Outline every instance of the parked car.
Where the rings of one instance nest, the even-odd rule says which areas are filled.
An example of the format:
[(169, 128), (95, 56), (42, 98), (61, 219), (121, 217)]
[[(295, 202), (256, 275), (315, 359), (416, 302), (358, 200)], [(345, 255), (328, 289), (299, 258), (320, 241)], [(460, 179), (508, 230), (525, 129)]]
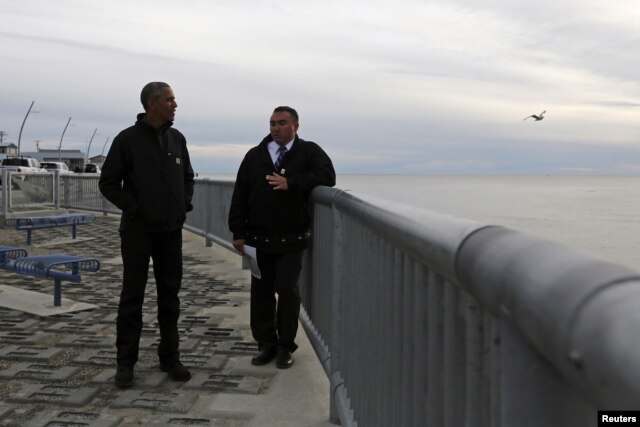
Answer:
[(83, 172), (86, 173), (95, 173), (100, 174), (101, 172), (99, 165), (92, 163), (87, 163), (84, 165), (84, 169)]
[(37, 159), (29, 157), (8, 157), (4, 158), (0, 164), (0, 169), (5, 170), (9, 170), (13, 172), (24, 172), (35, 173), (42, 172), (39, 161)]
[(62, 162), (41, 162), (40, 164), (42, 168), (49, 172), (59, 171), (60, 174), (69, 174), (73, 173), (69, 168), (66, 163)]
[[(45, 173), (46, 171), (40, 167), (40, 163), (37, 159), (29, 157), (5, 157), (0, 163), (0, 183), (1, 183), (3, 171), (7, 170), (11, 172), (26, 173)], [(18, 179), (24, 180), (24, 176), (22, 176)]]

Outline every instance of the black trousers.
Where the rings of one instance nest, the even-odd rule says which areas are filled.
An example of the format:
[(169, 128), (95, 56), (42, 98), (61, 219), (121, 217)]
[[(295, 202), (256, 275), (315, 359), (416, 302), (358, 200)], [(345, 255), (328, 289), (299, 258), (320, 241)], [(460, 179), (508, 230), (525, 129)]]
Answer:
[(252, 276), (251, 285), (251, 298), (250, 321), (253, 337), (258, 343), (260, 350), (271, 348), (283, 349), (294, 353), (298, 346), (294, 343), (297, 332), (301, 301), (298, 282), (302, 264), (303, 251), (299, 251), (279, 254), (272, 254), (257, 250), (257, 258), (262, 278), (258, 279)]
[(161, 364), (173, 364), (179, 360), (179, 338), (177, 324), (180, 311), (180, 301), (178, 295), (181, 286), (182, 274), (182, 229), (168, 232), (155, 232), (121, 231), (121, 252), (124, 266), (123, 281), (118, 309), (116, 346), (118, 364), (134, 365), (138, 361), (139, 343), (143, 325), (142, 312), (150, 258), (153, 260), (153, 270), (156, 283), (157, 303), (157, 317), (160, 333), (160, 341), (157, 350)]

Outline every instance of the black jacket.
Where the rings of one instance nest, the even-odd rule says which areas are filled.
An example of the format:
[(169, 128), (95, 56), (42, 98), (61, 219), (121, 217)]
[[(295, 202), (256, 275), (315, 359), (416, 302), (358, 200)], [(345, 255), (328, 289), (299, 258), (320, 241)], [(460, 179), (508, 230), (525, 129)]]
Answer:
[(311, 205), (309, 201), (309, 195), (312, 189), (318, 185), (335, 186), (335, 172), (330, 158), (316, 143), (296, 137), (291, 150), (286, 154), (280, 167), (287, 179), (288, 190), (274, 190), (265, 178), (276, 170), (267, 147), (272, 138), (268, 135), (259, 145), (249, 150), (239, 168), (230, 207), (228, 224), (235, 240), (244, 239), (248, 245), (273, 253), (278, 253), (304, 249), (308, 245), (311, 223)]
[(135, 125), (123, 130), (114, 140), (104, 163), (99, 183), (100, 190), (105, 197), (123, 211), (120, 230), (159, 231), (169, 231), (181, 228), (186, 218), (186, 213), (192, 209), (191, 202), (194, 185), (194, 175), (191, 165), (185, 137), (169, 123), (157, 130), (142, 121), (144, 113), (138, 115)]

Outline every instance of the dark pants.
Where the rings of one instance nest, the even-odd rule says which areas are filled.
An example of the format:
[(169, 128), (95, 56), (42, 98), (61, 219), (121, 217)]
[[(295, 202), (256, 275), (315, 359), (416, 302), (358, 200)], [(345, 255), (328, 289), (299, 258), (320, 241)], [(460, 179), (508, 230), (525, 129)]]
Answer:
[(150, 258), (153, 260), (153, 269), (156, 285), (158, 313), (157, 317), (160, 333), (160, 342), (158, 346), (158, 355), (162, 364), (173, 364), (179, 360), (179, 339), (177, 325), (180, 309), (180, 301), (178, 295), (181, 286), (182, 272), (182, 230), (167, 232), (155, 232), (121, 231), (121, 250), (124, 270), (123, 283), (118, 310), (116, 347), (117, 347), (117, 364), (133, 365), (138, 361), (139, 344), (142, 328), (142, 311)]
[[(294, 341), (296, 336), (301, 302), (298, 281), (300, 275), (303, 251), (299, 251), (280, 254), (271, 254), (258, 250), (257, 255), (258, 263), (261, 273), (261, 280), (252, 276), (251, 285), (251, 326), (253, 337), (258, 343), (260, 350), (271, 348), (285, 349), (293, 353), (298, 347)], [(278, 297), (276, 302), (276, 292)]]

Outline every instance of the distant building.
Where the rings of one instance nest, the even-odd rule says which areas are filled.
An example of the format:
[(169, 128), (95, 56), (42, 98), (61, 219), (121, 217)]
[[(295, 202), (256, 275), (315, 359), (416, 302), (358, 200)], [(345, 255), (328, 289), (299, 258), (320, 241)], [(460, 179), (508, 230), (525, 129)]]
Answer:
[(26, 157), (27, 156), (35, 158), (40, 161), (61, 161), (67, 164), (70, 170), (77, 170), (75, 169), (84, 170), (84, 163), (85, 155), (80, 150), (66, 149), (59, 150), (53, 149), (40, 149), (36, 152), (23, 152), (22, 155)]
[(4, 144), (0, 144), (0, 154), (9, 155), (16, 155), (17, 153), (17, 147), (15, 144), (11, 143), (2, 143)]
[(96, 155), (98, 156), (94, 156), (89, 159), (89, 162), (92, 163), (96, 164), (101, 165), (103, 164), (106, 158), (106, 156), (100, 155)]

